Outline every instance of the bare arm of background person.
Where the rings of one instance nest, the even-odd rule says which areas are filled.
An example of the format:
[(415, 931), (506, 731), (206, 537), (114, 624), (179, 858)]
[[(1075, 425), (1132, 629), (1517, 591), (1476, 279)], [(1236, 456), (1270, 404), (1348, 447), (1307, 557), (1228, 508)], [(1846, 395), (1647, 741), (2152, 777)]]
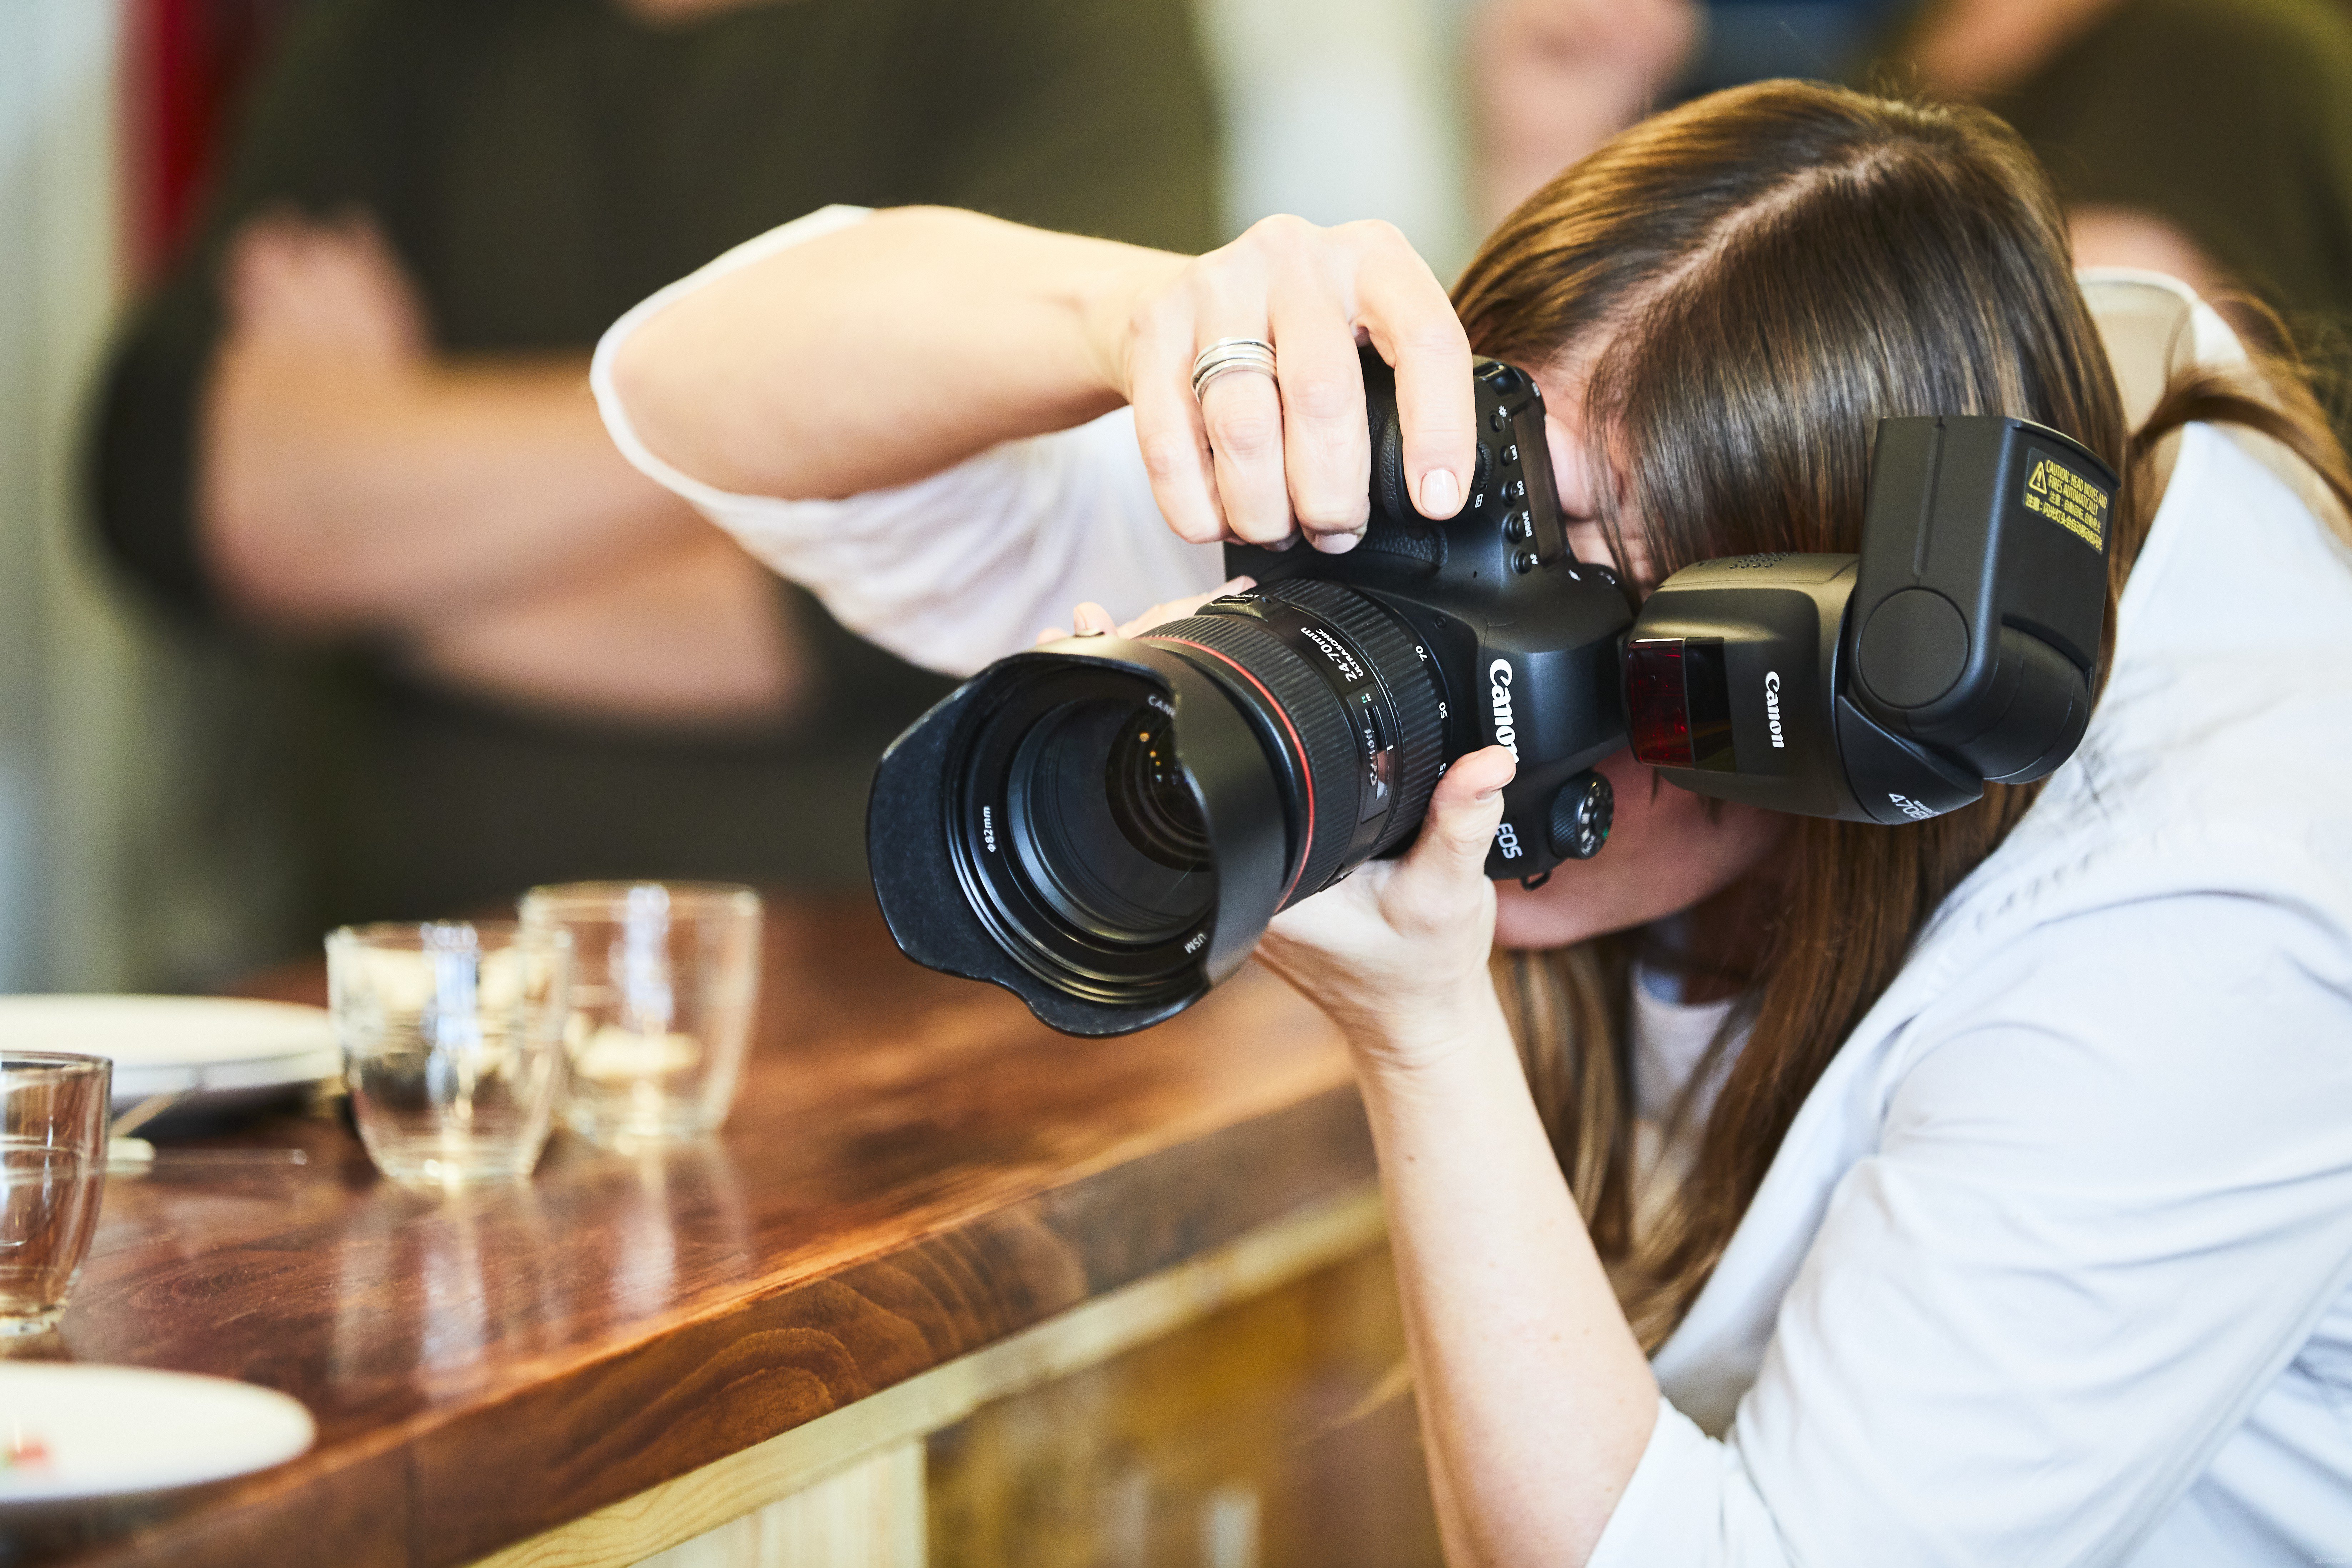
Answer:
[(466, 688), (545, 705), (650, 718), (722, 720), (779, 710), (789, 701), (799, 671), (765, 571), (614, 452), (596, 414), (582, 359), (466, 364), (435, 354), (413, 292), (383, 244), (366, 227), (272, 219), (248, 226), (232, 247), (225, 283), (229, 324), (216, 355), (202, 413), (197, 525), (216, 581), (247, 615), (302, 629), (391, 631), (407, 645), (413, 661)]

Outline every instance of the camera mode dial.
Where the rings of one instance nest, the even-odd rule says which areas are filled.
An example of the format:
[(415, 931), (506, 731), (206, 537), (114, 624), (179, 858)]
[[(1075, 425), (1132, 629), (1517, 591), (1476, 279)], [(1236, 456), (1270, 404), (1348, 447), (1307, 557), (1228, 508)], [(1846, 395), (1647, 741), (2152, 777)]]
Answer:
[(1606, 776), (1588, 769), (1570, 779), (1553, 796), (1547, 823), (1552, 853), (1564, 859), (1586, 859), (1598, 853), (1608, 838), (1613, 820), (1613, 788)]

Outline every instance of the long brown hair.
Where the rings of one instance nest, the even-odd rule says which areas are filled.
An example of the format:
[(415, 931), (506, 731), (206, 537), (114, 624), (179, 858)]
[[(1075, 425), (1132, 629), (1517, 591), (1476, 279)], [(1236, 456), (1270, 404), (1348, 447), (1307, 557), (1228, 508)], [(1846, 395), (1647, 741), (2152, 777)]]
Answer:
[[(1601, 521), (1622, 569), (1628, 558), (1621, 518), (1639, 517), (1655, 576), (1713, 555), (1859, 549), (1871, 438), (1885, 416), (1994, 413), (2030, 418), (2072, 434), (2126, 477), (2112, 538), (2108, 614), (2146, 536), (2157, 497), (2148, 460), (2161, 438), (2190, 420), (2237, 420), (2286, 444), (2352, 507), (2352, 475), (2308, 392), (2289, 374), (2254, 390), (2202, 373), (2174, 384), (2137, 437), (2127, 432), (2115, 376), (2070, 265), (2065, 219), (2047, 179), (2014, 132), (1983, 110), (1878, 99), (1816, 85), (1772, 81), (1715, 95), (1639, 124), (1555, 179), (1491, 235), (1455, 288), (1455, 306), (1478, 351), (1528, 366), (1573, 363), (1587, 374), (1588, 439), (1622, 489), (1601, 498)], [(1552, 1144), (1645, 1346), (1664, 1341), (1706, 1281), (1813, 1084), (1849, 1033), (1895, 977), (1925, 920), (2015, 826), (2039, 791), (1995, 784), (1971, 807), (1902, 828), (1806, 818), (1792, 825), (1770, 928), (1732, 1019), (1748, 1029), (1698, 1135), (1696, 1164), (1662, 1219), (1634, 1235), (1631, 1074), (1625, 1049), (1633, 937), (1604, 937), (1560, 951), (1498, 955), (1497, 978)]]

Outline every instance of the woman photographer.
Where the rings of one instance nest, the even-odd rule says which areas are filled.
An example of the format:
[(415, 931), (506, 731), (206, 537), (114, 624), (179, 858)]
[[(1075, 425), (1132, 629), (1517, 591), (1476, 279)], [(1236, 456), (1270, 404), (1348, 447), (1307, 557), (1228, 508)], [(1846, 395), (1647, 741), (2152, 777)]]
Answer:
[[(1380, 1154), (1430, 1467), (1450, 1557), (1465, 1563), (2310, 1563), (2352, 1543), (2352, 683), (2339, 643), (2352, 615), (2346, 460), (2292, 372), (2246, 361), (2218, 318), (2159, 279), (2111, 280), (2119, 363), (2153, 365), (2133, 427), (2041, 170), (1990, 117), (1780, 82), (1715, 96), (1637, 126), (1559, 176), (1492, 235), (1449, 300), (1392, 232), (1271, 220), (1210, 257), (1177, 258), (938, 212), (820, 215), (733, 254), (625, 318), (598, 353), (598, 388), (623, 447), (865, 632), (943, 668), (976, 668), (1076, 598), (1134, 605), (1213, 585), (1220, 537), (1347, 549), (1366, 520), (1368, 455), (1356, 343), (1368, 339), (1398, 370), (1409, 483), (1426, 514), (1456, 511), (1473, 458), (1471, 349), (1527, 367), (1545, 388), (1562, 504), (1586, 558), (1608, 555), (1637, 592), (1706, 556), (1858, 548), (1874, 421), (1910, 413), (2003, 413), (2069, 432), (2127, 477), (2116, 508), (2106, 683), (2084, 746), (2053, 778), (1912, 827), (1790, 818), (1665, 790), (1623, 754), (1607, 763), (1621, 806), (1609, 849), (1530, 891), (1482, 878), (1509, 755), (1465, 756), (1443, 779), (1418, 843), (1278, 918), (1261, 954), (1340, 1023), (1351, 1045)], [(1194, 354), (1232, 337), (1273, 343), (1273, 373), (1223, 374), (1192, 400)]]

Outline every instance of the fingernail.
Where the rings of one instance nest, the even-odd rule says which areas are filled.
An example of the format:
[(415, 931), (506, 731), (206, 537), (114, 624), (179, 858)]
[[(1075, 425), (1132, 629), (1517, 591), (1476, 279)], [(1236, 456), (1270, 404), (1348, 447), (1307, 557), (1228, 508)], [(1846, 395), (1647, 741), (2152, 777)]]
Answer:
[(1334, 532), (1313, 536), (1313, 546), (1321, 552), (1332, 554), (1346, 553), (1355, 549), (1360, 542), (1360, 535), (1353, 532)]
[(1439, 468), (1429, 470), (1422, 479), (1419, 509), (1424, 516), (1433, 519), (1450, 518), (1461, 508), (1462, 497), (1459, 482), (1449, 469)]

